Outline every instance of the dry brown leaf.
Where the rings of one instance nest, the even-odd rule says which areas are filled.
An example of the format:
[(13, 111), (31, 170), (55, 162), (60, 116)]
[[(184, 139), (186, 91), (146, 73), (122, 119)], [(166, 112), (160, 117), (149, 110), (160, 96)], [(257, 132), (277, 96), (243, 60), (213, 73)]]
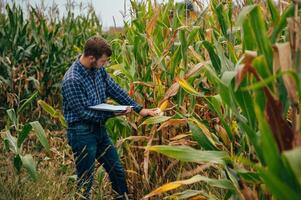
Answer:
[(134, 81), (133, 84), (142, 85), (147, 87), (154, 88), (155, 86), (156, 85), (152, 83), (148, 83), (140, 81)]
[(135, 157), (130, 148), (127, 148), (127, 152), (128, 154), (131, 158), (131, 163), (133, 163), (134, 167), (135, 165), (136, 171), (140, 171), (140, 167)]
[(123, 139), (123, 142), (128, 140), (137, 142), (138, 141), (142, 141), (149, 140), (150, 137), (148, 136), (130, 136), (128, 137)]
[(204, 62), (196, 64), (196, 65), (192, 68), (185, 74), (184, 79), (187, 79), (194, 75), (205, 65), (209, 63), (208, 61), (206, 62)]
[(251, 66), (251, 64), (253, 60), (257, 55), (257, 53), (253, 51), (246, 51), (244, 55), (243, 64), (239, 66), (238, 71), (235, 78), (235, 89), (237, 89), (241, 83), (248, 72)]
[(176, 83), (173, 83), (171, 87), (167, 90), (163, 99), (163, 101), (164, 101), (176, 95), (179, 90), (180, 86), (178, 82), (174, 82)]
[(161, 57), (166, 57), (169, 52), (169, 51), (172, 46), (174, 42), (177, 37), (177, 35), (178, 29), (176, 29), (173, 33), (171, 37), (170, 39), (169, 37), (169, 42), (165, 49), (164, 50), (162, 55), (164, 55)]
[(221, 126), (217, 124), (215, 125), (215, 129), (218, 133), (222, 140), (224, 144), (228, 147), (231, 145), (231, 142), (225, 129)]
[(146, 33), (149, 37), (150, 36), (153, 30), (155, 25), (156, 25), (157, 21), (158, 16), (159, 18), (160, 11), (158, 8), (155, 12), (155, 13), (147, 25), (146, 29)]
[(151, 135), (150, 139), (149, 139), (144, 152), (144, 160), (143, 165), (145, 180), (148, 186), (149, 182), (149, 177), (148, 173), (149, 163), (149, 152), (148, 147), (150, 147), (154, 138), (154, 136), (157, 131), (156, 132), (157, 127), (155, 126), (153, 126), (151, 130)]
[(171, 119), (167, 121), (162, 124), (158, 129), (159, 132), (160, 130), (169, 126), (177, 126), (187, 124), (187, 120), (185, 119)]
[(293, 131), (287, 120), (283, 118), (283, 114), (282, 116), (283, 111), (282, 106), (280, 101), (276, 99), (265, 89), (265, 93), (267, 98), (267, 101), (265, 107), (265, 116), (268, 122), (278, 146), (278, 147), (281, 152), (285, 150), (289, 150), (292, 149), (294, 141), (295, 136)]
[(203, 60), (200, 55), (196, 52), (192, 46), (190, 46), (188, 47), (192, 54), (199, 62), (203, 62)]
[(130, 121), (128, 121), (128, 122), (133, 129), (137, 131), (138, 131), (138, 127), (137, 126), (134, 122)]
[(163, 179), (164, 180), (169, 171), (174, 168), (174, 166), (178, 164), (180, 161), (176, 160), (175, 160), (171, 161), (171, 162), (163, 173), (163, 177), (162, 175)]
[(179, 140), (192, 135), (193, 134), (180, 134), (172, 138), (169, 139), (172, 141)]
[(241, 181), (241, 184), (243, 188), (242, 190), (242, 194), (245, 200), (258, 200), (258, 195), (256, 191), (255, 190), (251, 190), (250, 187), (248, 187), (245, 183)]
[(151, 36), (154, 28), (157, 22), (157, 19), (159, 15), (160, 11), (158, 8), (155, 12), (154, 16), (153, 16), (149, 22), (146, 27), (146, 38), (148, 42), (150, 48), (155, 55), (156, 55), (156, 50), (154, 42)]
[(191, 198), (188, 199), (190, 200), (207, 200), (207, 198), (201, 194), (198, 195)]
[(181, 178), (186, 178), (191, 177), (197, 174), (199, 174), (213, 165), (212, 163), (205, 163), (207, 164), (203, 164), (198, 166), (194, 169), (187, 171), (183, 171), (182, 175), (181, 173)]
[[(287, 41), (286, 43), (278, 43), (273, 46), (274, 54), (274, 64), (273, 68), (275, 74), (279, 69), (283, 72), (291, 70), (293, 70), (293, 65), (292, 54), (290, 45)], [(287, 74), (283, 74), (282, 79), (283, 77), (285, 87), (286, 87), (288, 94), (289, 97), (293, 103), (294, 104), (298, 104), (298, 100), (296, 84), (292, 77)]]

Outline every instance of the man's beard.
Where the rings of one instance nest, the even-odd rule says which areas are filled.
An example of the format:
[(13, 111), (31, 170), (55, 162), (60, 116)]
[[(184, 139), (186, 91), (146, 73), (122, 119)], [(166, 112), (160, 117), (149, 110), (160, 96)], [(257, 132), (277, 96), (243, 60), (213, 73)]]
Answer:
[(91, 65), (91, 69), (99, 69), (98, 65), (97, 67), (97, 62), (95, 61), (96, 62), (92, 62)]

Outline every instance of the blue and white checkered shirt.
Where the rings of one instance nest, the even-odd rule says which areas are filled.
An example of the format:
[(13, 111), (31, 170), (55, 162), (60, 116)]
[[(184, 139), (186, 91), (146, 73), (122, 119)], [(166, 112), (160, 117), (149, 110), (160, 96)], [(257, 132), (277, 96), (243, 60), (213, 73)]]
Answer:
[(88, 121), (93, 123), (104, 122), (109, 118), (113, 116), (113, 112), (98, 111), (92, 110), (87, 107), (91, 106), (106, 102), (107, 97), (111, 97), (121, 105), (132, 105), (135, 112), (139, 113), (142, 107), (139, 105), (131, 98), (128, 95), (110, 76), (102, 66), (100, 69), (88, 69), (83, 66), (78, 59), (77, 59), (68, 70), (64, 76), (62, 83), (63, 111), (65, 119), (69, 124), (75, 122), (84, 121)]

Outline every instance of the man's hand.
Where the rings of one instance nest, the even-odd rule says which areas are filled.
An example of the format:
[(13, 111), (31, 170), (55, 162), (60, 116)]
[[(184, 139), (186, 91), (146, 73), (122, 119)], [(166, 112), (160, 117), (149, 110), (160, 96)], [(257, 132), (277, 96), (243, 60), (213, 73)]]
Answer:
[(115, 113), (115, 116), (125, 115), (131, 113), (133, 109), (131, 108), (133, 107), (128, 107), (127, 106), (126, 111), (119, 113)]
[(154, 108), (152, 109), (142, 109), (139, 114), (144, 117), (149, 116), (153, 116), (151, 117), (155, 116), (159, 116), (161, 112), (159, 108)]

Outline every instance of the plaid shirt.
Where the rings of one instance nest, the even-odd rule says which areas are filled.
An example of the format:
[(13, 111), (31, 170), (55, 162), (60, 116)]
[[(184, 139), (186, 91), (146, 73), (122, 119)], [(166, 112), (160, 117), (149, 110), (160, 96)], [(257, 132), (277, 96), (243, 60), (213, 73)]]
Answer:
[(115, 115), (111, 112), (105, 112), (92, 110), (87, 107), (91, 106), (106, 102), (107, 97), (111, 97), (121, 105), (132, 105), (135, 112), (139, 113), (142, 107), (133, 100), (128, 95), (108, 74), (102, 66), (100, 69), (86, 69), (80, 62), (78, 58), (72, 65), (69, 69), (64, 76), (62, 83), (63, 109), (64, 116), (66, 120), (69, 124), (73, 122), (85, 121), (94, 122), (104, 122), (110, 117)]

